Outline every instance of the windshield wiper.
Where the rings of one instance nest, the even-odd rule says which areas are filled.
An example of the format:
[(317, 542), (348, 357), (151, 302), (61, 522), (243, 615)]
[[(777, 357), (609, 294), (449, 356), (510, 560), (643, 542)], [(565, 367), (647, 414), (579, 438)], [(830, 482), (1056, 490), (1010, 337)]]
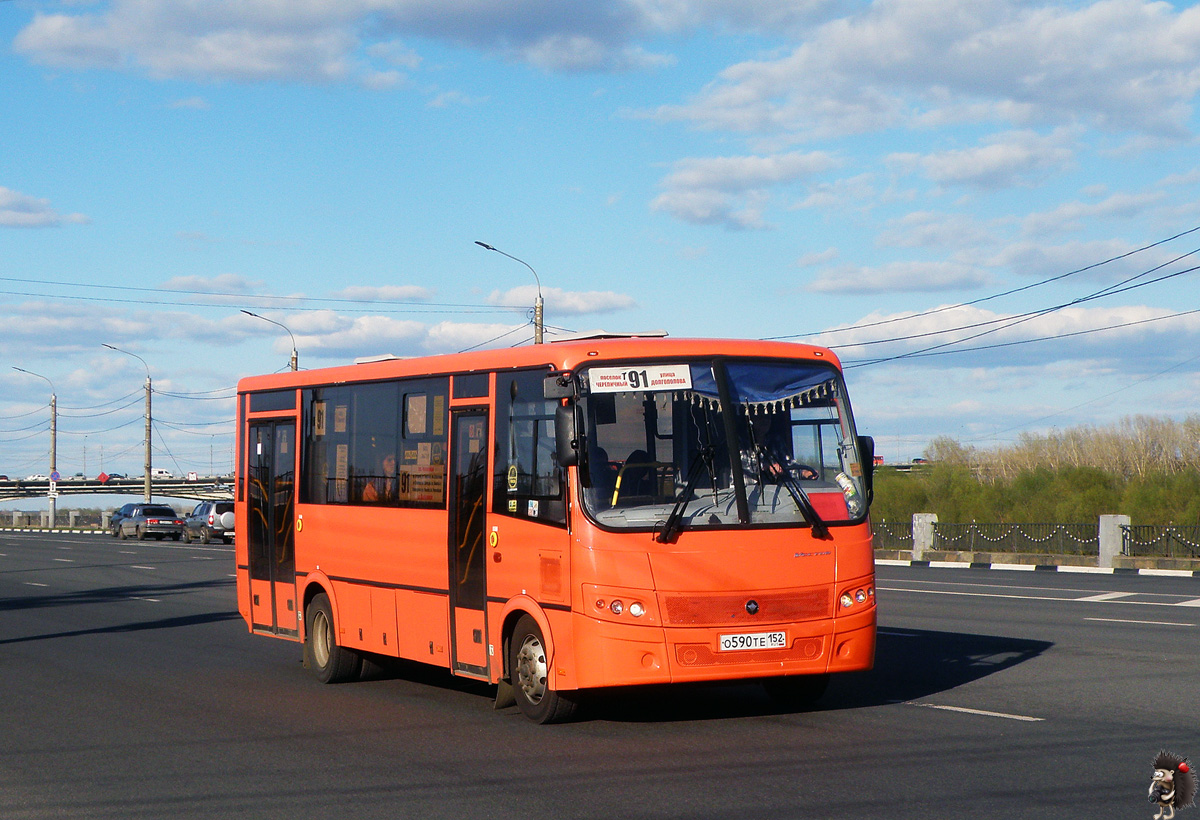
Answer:
[(664, 524), (662, 530), (655, 535), (655, 540), (660, 543), (671, 543), (682, 529), (683, 512), (691, 495), (695, 483), (700, 473), (700, 468), (707, 463), (711, 475), (713, 475), (715, 484), (715, 472), (713, 468), (713, 463), (714, 448), (707, 446), (700, 449), (689, 470), (686, 482), (682, 491)]
[(806, 492), (793, 475), (787, 465), (788, 460), (786, 456), (770, 451), (761, 444), (757, 449), (761, 469), (766, 471), (765, 465), (768, 459), (778, 467), (778, 473), (771, 469), (770, 474), (778, 478), (793, 499), (802, 516), (810, 523), (814, 537), (820, 540), (830, 540), (831, 536), (827, 527), (813, 505)]

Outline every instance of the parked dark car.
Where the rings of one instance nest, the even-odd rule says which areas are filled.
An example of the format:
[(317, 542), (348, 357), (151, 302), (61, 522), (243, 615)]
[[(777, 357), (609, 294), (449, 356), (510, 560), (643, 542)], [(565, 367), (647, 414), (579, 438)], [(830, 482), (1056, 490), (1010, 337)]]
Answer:
[(221, 540), (231, 544), (234, 538), (233, 521), (233, 501), (203, 501), (187, 516), (185, 523), (185, 540), (189, 542), (195, 540), (205, 545), (211, 540)]
[(124, 539), (133, 537), (143, 541), (147, 538), (181, 540), (184, 533), (184, 519), (171, 508), (164, 505), (143, 503), (135, 505), (130, 515), (122, 519), (116, 526), (117, 537)]

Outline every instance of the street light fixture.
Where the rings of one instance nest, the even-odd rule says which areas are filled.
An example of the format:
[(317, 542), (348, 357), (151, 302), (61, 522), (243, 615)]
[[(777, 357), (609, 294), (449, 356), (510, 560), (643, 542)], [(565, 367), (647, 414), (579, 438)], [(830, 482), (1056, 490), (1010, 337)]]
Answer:
[(145, 443), (144, 466), (144, 499), (148, 504), (152, 499), (152, 480), (151, 476), (152, 462), (151, 446), (152, 448), (151, 431), (152, 422), (151, 405), (152, 383), (148, 365), (143, 358), (135, 354), (102, 342), (102, 347), (136, 358), (143, 364), (146, 370), (145, 393)]
[(537, 287), (537, 294), (534, 311), (534, 344), (543, 344), (543, 300), (540, 283), (540, 279), (533, 267), (523, 260), (509, 254), (481, 241), (475, 241), (476, 244), (487, 250), (496, 252), (524, 265), (533, 273)]
[(290, 361), (290, 369), (297, 372), (298, 366), (298, 355), (294, 336), (288, 327), (279, 322), (244, 309), (240, 309), (243, 314), (269, 322), (282, 328), (286, 331), (291, 339), (292, 345), (292, 349)]
[(13, 370), (43, 379), (50, 384), (51, 390), (50, 408), (51, 412), (48, 497), (48, 509), (50, 529), (54, 529), (57, 511), (56, 506), (56, 495), (53, 476), (56, 471), (56, 432), (57, 422), (56, 393), (52, 380), (42, 375), (13, 365)]

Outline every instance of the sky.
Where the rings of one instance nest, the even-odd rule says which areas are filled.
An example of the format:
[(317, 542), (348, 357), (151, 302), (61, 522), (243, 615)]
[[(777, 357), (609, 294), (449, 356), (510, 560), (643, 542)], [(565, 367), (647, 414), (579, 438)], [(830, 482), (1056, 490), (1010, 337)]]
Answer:
[(141, 473), (145, 376), (153, 379), (154, 465), (176, 473), (232, 470), (234, 385), (243, 376), (286, 369), (294, 337), (301, 369), (329, 366), (380, 353), (406, 356), (532, 343), (532, 303), (540, 281), (548, 339), (573, 331), (665, 329), (672, 336), (788, 339), (833, 347), (842, 359), (859, 426), (889, 463), (914, 459), (939, 435), (985, 449), (1056, 429), (1113, 425), (1134, 414), (1181, 418), (1194, 413), (1200, 374), (1200, 116), (1200, 8), (1187, 2), (964, 0), (270, 0), (0, 0), (0, 361), (0, 473), (15, 477), (48, 472), (50, 392), (58, 399), (58, 471)]

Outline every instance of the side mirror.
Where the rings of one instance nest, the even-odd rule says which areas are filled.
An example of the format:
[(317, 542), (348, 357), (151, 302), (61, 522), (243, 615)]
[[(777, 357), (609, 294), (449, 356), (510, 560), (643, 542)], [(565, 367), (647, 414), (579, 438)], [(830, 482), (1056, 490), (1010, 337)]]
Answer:
[(573, 402), (569, 402), (556, 408), (555, 423), (556, 457), (561, 467), (566, 467), (578, 465), (580, 461), (580, 443), (578, 417), (578, 406)]
[(575, 398), (575, 389), (569, 372), (568, 373), (554, 374), (545, 377), (543, 387), (543, 398), (548, 399)]
[(868, 507), (873, 501), (873, 482), (875, 451), (875, 442), (872, 436), (858, 436), (860, 457), (864, 460), (864, 478)]

